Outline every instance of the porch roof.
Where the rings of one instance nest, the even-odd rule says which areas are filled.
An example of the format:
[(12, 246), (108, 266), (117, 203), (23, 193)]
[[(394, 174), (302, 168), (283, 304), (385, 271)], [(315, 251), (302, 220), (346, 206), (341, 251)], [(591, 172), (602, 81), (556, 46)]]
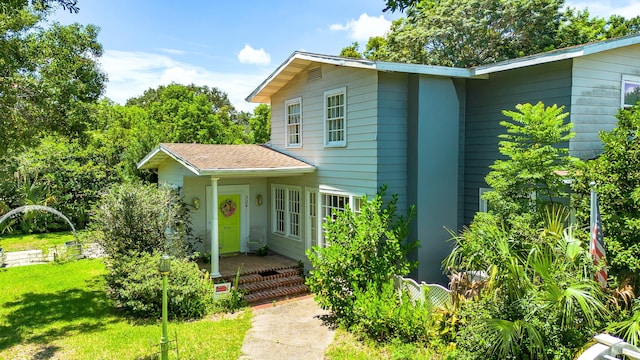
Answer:
[(263, 145), (219, 145), (172, 143), (162, 143), (137, 164), (139, 169), (157, 169), (161, 163), (168, 159), (173, 159), (196, 175), (217, 176), (229, 177), (234, 176), (289, 176), (313, 172), (317, 169), (312, 165)]

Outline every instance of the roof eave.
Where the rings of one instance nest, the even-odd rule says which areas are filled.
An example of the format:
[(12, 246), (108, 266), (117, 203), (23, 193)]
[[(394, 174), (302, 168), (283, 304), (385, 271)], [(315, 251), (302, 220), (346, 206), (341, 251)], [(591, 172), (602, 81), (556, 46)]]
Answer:
[(200, 171), (198, 175), (203, 176), (237, 177), (253, 177), (276, 176), (292, 176), (305, 174), (315, 172), (316, 168), (313, 166), (302, 166), (300, 167), (290, 167), (268, 168), (258, 168), (236, 169), (204, 169)]
[(270, 95), (261, 94), (268, 86), (274, 80), (286, 69), (293, 63), (299, 60), (329, 64), (340, 66), (345, 66), (369, 69), (375, 69), (375, 62), (370, 60), (362, 59), (351, 59), (334, 56), (295, 51), (245, 99), (247, 102), (262, 103), (269, 103)]
[[(176, 154), (172, 152), (161, 144), (138, 163), (137, 168), (140, 169), (157, 169), (157, 166), (152, 165), (152, 160), (163, 155), (160, 154), (163, 154), (174, 160), (190, 171), (199, 176), (200, 171), (197, 167), (182, 158)], [(162, 161), (165, 159), (161, 159)]]

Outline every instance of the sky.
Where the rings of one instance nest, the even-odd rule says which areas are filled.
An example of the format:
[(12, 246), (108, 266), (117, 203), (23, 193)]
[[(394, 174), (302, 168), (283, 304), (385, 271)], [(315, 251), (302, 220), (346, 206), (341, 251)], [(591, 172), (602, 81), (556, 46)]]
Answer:
[[(383, 35), (402, 13), (383, 13), (385, 0), (256, 0), (234, 1), (199, 0), (180, 1), (176, 0), (78, 0), (79, 14), (71, 14), (60, 9), (53, 15), (53, 20), (63, 23), (94, 24), (101, 29), (98, 39), (105, 51), (99, 62), (109, 78), (105, 96), (122, 105), (129, 98), (142, 95), (145, 90), (172, 83), (206, 85), (226, 92), (231, 102), (238, 110), (251, 111), (256, 105), (243, 100), (296, 50), (325, 54), (338, 55), (342, 48), (357, 40), (362, 49), (370, 36)], [(569, 0), (566, 5), (580, 9), (588, 8), (591, 14), (602, 17), (617, 14), (628, 18), (640, 15), (640, 0)]]

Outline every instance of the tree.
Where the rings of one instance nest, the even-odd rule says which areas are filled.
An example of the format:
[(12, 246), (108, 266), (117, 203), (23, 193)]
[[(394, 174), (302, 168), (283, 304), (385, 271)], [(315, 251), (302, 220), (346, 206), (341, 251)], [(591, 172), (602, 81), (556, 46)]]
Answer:
[[(565, 8), (563, 0), (388, 0), (386, 10), (406, 11), (406, 17), (395, 20), (383, 47), (373, 52), (375, 59), (391, 61), (461, 67), (468, 67), (491, 63), (574, 45), (626, 35), (639, 32), (639, 18), (627, 20), (615, 15), (608, 20), (590, 17), (587, 10), (578, 11), (572, 8)], [(370, 58), (365, 50), (365, 57)]]
[[(0, 154), (4, 154), (10, 148), (19, 144), (33, 144), (42, 132), (54, 132), (75, 137), (82, 136), (87, 127), (86, 118), (86, 104), (93, 102), (103, 93), (106, 76), (99, 68), (96, 59), (102, 55), (102, 47), (97, 41), (98, 29), (93, 25), (83, 26), (76, 24), (64, 26), (55, 23), (46, 27), (47, 17), (52, 10), (47, 1), (34, 1), (32, 6), (25, 0), (1, 4), (0, 31), (3, 35), (0, 39), (0, 62), (2, 66), (0, 73), (0, 135), (4, 140), (0, 145)], [(62, 6), (75, 6), (74, 1), (61, 1)]]
[(640, 270), (640, 196), (640, 140), (637, 135), (640, 131), (640, 110), (637, 106), (627, 110), (621, 110), (616, 116), (618, 120), (617, 126), (611, 132), (600, 132), (600, 138), (603, 144), (604, 153), (589, 162), (579, 171), (574, 189), (580, 196), (576, 199), (582, 203), (581, 209), (585, 209), (582, 215), (585, 223), (588, 221), (589, 197), (590, 182), (596, 182), (595, 188), (598, 192), (606, 253), (606, 258), (609, 269), (609, 273), (613, 276), (619, 276), (619, 282), (630, 275), (637, 281), (637, 275)]
[(517, 111), (503, 111), (504, 115), (510, 117), (512, 121), (503, 121), (499, 124), (507, 128), (507, 133), (500, 135), (499, 151), (507, 160), (496, 160), (491, 167), (492, 171), (486, 176), (486, 182), (493, 189), (484, 195), (494, 211), (505, 220), (523, 214), (533, 214), (533, 227), (538, 228), (537, 223), (542, 220), (547, 207), (561, 204), (561, 200), (567, 196), (566, 187), (558, 170), (570, 170), (578, 160), (568, 156), (567, 142), (575, 135), (572, 131), (572, 124), (564, 121), (569, 114), (563, 112), (564, 108), (555, 106), (546, 107), (540, 102), (535, 105), (527, 104), (516, 105)]
[(251, 137), (252, 143), (259, 144), (263, 144), (269, 142), (270, 138), (271, 130), (271, 110), (269, 105), (265, 104), (259, 104), (254, 110), (254, 114), (249, 120), (249, 124), (251, 131)]
[(358, 41), (354, 42), (349, 46), (343, 48), (340, 53), (339, 56), (349, 58), (362, 58), (362, 54), (360, 54), (358, 50), (359, 46)]
[(185, 143), (196, 142), (204, 144), (223, 144), (246, 143), (247, 140), (244, 127), (239, 124), (236, 110), (229, 101), (226, 94), (215, 88), (209, 88), (205, 86), (173, 84), (148, 90), (141, 96), (127, 100), (127, 107), (136, 106), (147, 112), (150, 120), (157, 125), (161, 142), (180, 142)]

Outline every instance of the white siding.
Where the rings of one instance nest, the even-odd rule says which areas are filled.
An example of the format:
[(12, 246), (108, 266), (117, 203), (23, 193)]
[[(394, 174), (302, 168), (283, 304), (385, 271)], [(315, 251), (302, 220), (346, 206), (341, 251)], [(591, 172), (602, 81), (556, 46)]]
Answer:
[(615, 115), (620, 108), (621, 94), (621, 82), (623, 74), (640, 76), (640, 45), (626, 47), (603, 52), (574, 59), (573, 64), (571, 110), (571, 120), (574, 124), (575, 137), (571, 140), (570, 145), (571, 154), (584, 159), (593, 157), (600, 153), (602, 148), (598, 133), (603, 130), (608, 131), (613, 129), (617, 122)]
[(184, 167), (184, 166), (173, 160), (167, 160), (159, 165), (158, 170), (158, 183), (165, 183), (181, 187), (183, 187), (183, 178), (186, 176), (196, 176)]

